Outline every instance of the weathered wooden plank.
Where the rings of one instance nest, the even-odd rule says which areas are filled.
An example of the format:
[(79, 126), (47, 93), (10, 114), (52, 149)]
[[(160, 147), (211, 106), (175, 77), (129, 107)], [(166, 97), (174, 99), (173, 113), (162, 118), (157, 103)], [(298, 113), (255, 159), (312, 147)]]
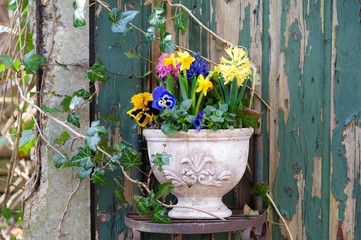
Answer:
[(360, 220), (360, 209), (358, 204), (361, 200), (360, 191), (360, 110), (361, 109), (360, 102), (361, 84), (359, 74), (359, 54), (361, 45), (359, 40), (361, 36), (358, 12), (359, 3), (355, 1), (334, 1), (333, 18), (333, 39), (332, 50), (333, 56), (332, 60), (333, 68), (331, 113), (332, 143), (332, 147), (331, 152), (332, 156), (331, 195), (331, 204), (330, 213), (331, 223), (330, 236), (333, 239), (359, 239), (361, 236), (361, 231), (359, 226)]

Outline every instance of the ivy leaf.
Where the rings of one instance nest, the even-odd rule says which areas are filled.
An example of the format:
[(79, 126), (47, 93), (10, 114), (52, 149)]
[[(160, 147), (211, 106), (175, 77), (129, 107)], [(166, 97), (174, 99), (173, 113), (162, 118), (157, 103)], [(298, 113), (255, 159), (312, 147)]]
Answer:
[(36, 140), (35, 135), (34, 135), (32, 130), (30, 129), (28, 129), (23, 131), (21, 136), (19, 144), (18, 153), (23, 156), (27, 156), (30, 152), (31, 148), (35, 145)]
[(86, 144), (91, 150), (95, 151), (97, 150), (97, 146), (98, 144), (101, 140), (101, 139), (99, 135), (100, 134), (96, 134), (89, 136), (87, 134), (85, 140)]
[(88, 100), (91, 96), (91, 93), (83, 89), (81, 89), (73, 93), (74, 96), (82, 97), (84, 100)]
[(67, 65), (65, 64), (63, 64), (59, 62), (56, 60), (55, 59), (55, 63), (59, 66), (63, 68), (65, 70), (70, 71)]
[(139, 12), (140, 11), (130, 10), (129, 11), (123, 12), (121, 13), (120, 18), (116, 22), (112, 24), (111, 30), (116, 33), (117, 32), (123, 33), (124, 32), (127, 30), (127, 24), (131, 22)]
[(152, 217), (151, 220), (156, 223), (171, 224), (171, 222), (169, 218), (165, 215), (165, 211), (167, 210), (164, 209), (157, 209), (159, 210), (155, 212)]
[(74, 156), (71, 158), (70, 163), (69, 161), (70, 166), (83, 167), (86, 171), (94, 166), (91, 156), (91, 154), (92, 154), (90, 149), (86, 147), (85, 148), (81, 147), (78, 148), (78, 153)]
[(70, 103), (72, 99), (72, 96), (67, 96), (62, 100), (61, 105), (62, 106), (64, 111), (68, 111), (70, 110), (69, 105), (70, 107)]
[(9, 209), (11, 208), (6, 208), (2, 210), (1, 211), (1, 217), (2, 215), (5, 219), (9, 220), (12, 216), (13, 214), (13, 210)]
[(69, 109), (72, 110), (73, 110), (84, 102), (82, 97), (76, 96), (74, 96), (71, 100), (69, 105)]
[(121, 164), (126, 172), (127, 170), (131, 169), (134, 166), (140, 166), (142, 165), (141, 158), (141, 153), (137, 152), (134, 150), (130, 148), (126, 148), (122, 149), (122, 160)]
[(117, 9), (118, 8), (113, 8), (110, 12), (108, 16), (108, 19), (113, 23), (115, 23), (121, 19), (121, 12), (122, 14), (121, 10)]
[(174, 52), (175, 50), (175, 46), (172, 40), (165, 40), (160, 44), (160, 48), (162, 52), (167, 52), (165, 53)]
[(73, 7), (75, 11), (74, 10), (73, 17), (73, 26), (76, 28), (78, 28), (86, 25), (84, 10), (85, 5), (86, 1), (87, 0), (75, 0), (77, 1), (73, 2)]
[(93, 173), (92, 176), (93, 183), (96, 183), (104, 185), (108, 184), (108, 183), (104, 175), (105, 175), (105, 171), (98, 168), (95, 168)]
[(8, 55), (4, 54), (6, 55), (1, 55), (0, 58), (0, 62), (2, 63), (7, 67), (12, 67), (13, 63), (13, 59), (11, 59)]
[(36, 52), (33, 50), (32, 50), (24, 56), (24, 61), (25, 71), (29, 73), (32, 72), (34, 73), (35, 72), (39, 69), (39, 65), (42, 65), (46, 63), (46, 61), (45, 57), (42, 56), (34, 53)]
[(136, 202), (136, 209), (141, 213), (148, 215), (150, 214), (150, 206), (149, 199), (141, 196), (134, 196), (134, 198)]
[(269, 191), (269, 186), (265, 183), (258, 183), (252, 187), (251, 190), (251, 194), (254, 196), (261, 196), (263, 203), (266, 209), (269, 205), (270, 204), (269, 200), (267, 196), (267, 194)]
[(59, 168), (63, 166), (68, 160), (66, 156), (62, 156), (61, 154), (57, 153), (53, 156), (53, 161), (56, 168)]
[(259, 127), (260, 123), (259, 125), (259, 115), (252, 115), (245, 113), (243, 114), (242, 115), (242, 126), (245, 127), (250, 127), (255, 129)]
[(180, 30), (184, 32), (186, 30), (187, 26), (187, 20), (188, 20), (185, 14), (185, 11), (183, 10), (179, 11), (177, 11), (175, 15), (174, 23), (176, 27), (180, 29)]
[(57, 138), (54, 142), (57, 144), (61, 145), (65, 143), (69, 138), (70, 140), (70, 136), (68, 132), (66, 131), (65, 131), (58, 137), (60, 138)]
[(80, 179), (84, 179), (91, 175), (93, 169), (91, 168), (87, 169), (87, 170), (83, 168), (80, 168), (77, 173), (77, 177)]
[(159, 189), (157, 193), (155, 194), (155, 198), (157, 199), (166, 197), (167, 195), (171, 193), (171, 192), (174, 188), (171, 182), (166, 182), (164, 183), (160, 185), (159, 184)]
[(163, 13), (164, 13), (164, 9), (158, 5), (155, 8), (155, 12), (152, 13), (149, 17), (148, 21), (150, 25), (155, 27), (156, 28), (160, 29), (165, 28), (165, 17)]
[(106, 68), (102, 65), (98, 63), (94, 63), (91, 68), (87, 70), (86, 75), (86, 79), (91, 82), (101, 81), (102, 82), (106, 81), (109, 79), (106, 73), (108, 73), (107, 72)]
[(89, 128), (88, 129), (86, 133), (87, 135), (91, 136), (97, 133), (99, 134), (103, 134), (108, 132), (106, 128), (104, 126), (100, 125), (100, 121), (98, 120), (99, 121), (94, 121), (91, 123), (91, 127)]
[(117, 185), (115, 190), (114, 193), (117, 199), (123, 203), (124, 204), (130, 205), (129, 204), (126, 199), (124, 193), (124, 186), (117, 180), (119, 179), (114, 178), (114, 181), (116, 184)]
[(148, 43), (154, 41), (156, 38), (156, 31), (155, 27), (152, 26), (148, 28), (147, 31), (144, 36), (144, 42)]
[(67, 121), (71, 123), (75, 126), (79, 128), (80, 128), (80, 118), (78, 114), (79, 113), (73, 112), (69, 115), (68, 114)]
[(158, 171), (162, 171), (162, 167), (163, 165), (167, 165), (169, 164), (169, 160), (171, 156), (170, 154), (166, 153), (157, 153), (154, 155), (153, 153), (152, 157), (152, 161), (157, 167)]
[(52, 108), (48, 107), (44, 104), (42, 106), (42, 110), (47, 113), (52, 113), (59, 112), (56, 108)]

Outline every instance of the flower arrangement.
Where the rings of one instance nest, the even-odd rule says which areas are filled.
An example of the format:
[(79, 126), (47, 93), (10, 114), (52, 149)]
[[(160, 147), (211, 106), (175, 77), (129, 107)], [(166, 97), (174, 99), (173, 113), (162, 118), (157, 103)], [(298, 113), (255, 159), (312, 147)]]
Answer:
[(180, 50), (175, 53), (164, 53), (159, 57), (156, 68), (156, 75), (159, 85), (154, 89), (152, 93), (146, 92), (137, 94), (132, 97), (131, 103), (135, 106), (127, 112), (137, 123), (141, 127), (147, 127), (160, 128), (165, 134), (173, 135), (178, 131), (188, 131), (188, 129), (210, 129), (215, 131), (219, 129), (231, 129), (245, 127), (259, 128), (259, 115), (250, 109), (251, 104), (247, 97), (249, 95), (246, 91), (250, 82), (255, 81), (257, 74), (248, 57), (247, 50), (242, 47), (229, 47), (225, 49), (227, 56), (220, 59), (220, 63), (211, 70), (209, 65), (205, 59), (199, 54), (189, 54), (189, 52)]

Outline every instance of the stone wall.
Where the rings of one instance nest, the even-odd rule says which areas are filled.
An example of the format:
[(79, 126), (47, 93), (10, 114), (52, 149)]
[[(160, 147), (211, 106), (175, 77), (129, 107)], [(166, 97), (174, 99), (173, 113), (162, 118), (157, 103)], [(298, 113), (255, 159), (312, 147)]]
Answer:
[[(42, 141), (38, 143), (37, 160), (40, 167), (35, 177), (35, 181), (28, 184), (24, 207), (24, 223), (25, 239), (65, 239), (90, 240), (90, 183), (86, 179), (81, 182), (76, 178), (76, 169), (55, 169), (52, 159), (56, 152)], [(35, 31), (36, 35), (37, 51), (47, 57), (48, 63), (43, 72), (39, 77), (43, 92), (54, 92), (64, 95), (70, 94), (81, 88), (88, 89), (88, 84), (85, 80), (85, 73), (89, 60), (89, 24), (79, 30), (72, 26), (73, 0), (58, 0), (42, 1), (38, 0), (33, 2), (36, 21)], [(44, 136), (52, 143), (65, 129), (50, 119), (43, 117), (41, 121)], [(55, 97), (50, 94), (42, 95), (42, 102), (49, 107), (60, 109), (61, 98)], [(81, 120), (81, 130), (83, 134), (89, 125), (89, 106), (85, 105), (79, 112)], [(61, 149), (65, 154), (70, 148), (77, 149), (77, 144), (83, 144), (82, 140), (76, 140), (72, 146), (66, 145)], [(59, 119), (66, 120), (66, 115), (58, 112), (55, 116)], [(57, 65), (55, 61), (68, 65), (69, 71)], [(86, 67), (78, 66), (79, 62)]]

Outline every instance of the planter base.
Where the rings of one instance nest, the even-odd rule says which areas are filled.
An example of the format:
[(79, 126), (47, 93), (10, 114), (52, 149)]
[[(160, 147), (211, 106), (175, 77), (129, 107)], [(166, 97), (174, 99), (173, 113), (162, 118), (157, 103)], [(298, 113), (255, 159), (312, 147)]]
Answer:
[[(232, 211), (223, 203), (221, 198), (178, 198), (178, 202), (176, 206), (187, 206), (187, 208), (180, 207), (176, 207), (171, 210), (168, 214), (169, 218), (182, 219), (217, 219), (217, 217), (227, 218), (232, 215)], [(211, 215), (194, 209), (198, 209), (214, 214)]]

